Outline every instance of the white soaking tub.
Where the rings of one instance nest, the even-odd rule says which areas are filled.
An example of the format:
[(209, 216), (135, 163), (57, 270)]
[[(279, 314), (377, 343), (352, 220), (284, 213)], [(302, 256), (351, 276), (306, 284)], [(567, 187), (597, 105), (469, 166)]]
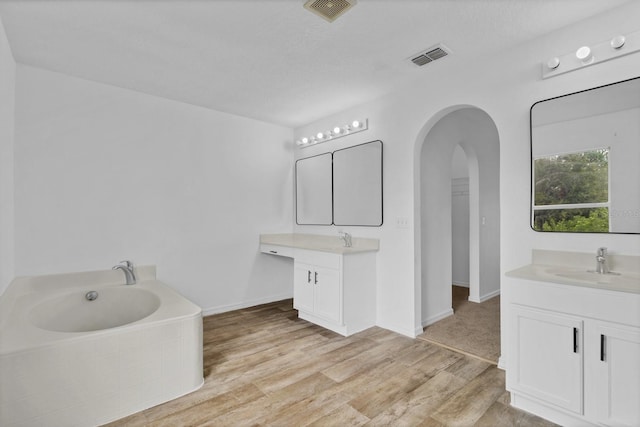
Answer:
[[(138, 267), (136, 271), (139, 283), (124, 286), (124, 273), (115, 270), (16, 278), (0, 298), (0, 426), (94, 426), (115, 420), (199, 389), (203, 383), (202, 344), (202, 318), (201, 309), (156, 279), (154, 267)], [(89, 300), (86, 294), (91, 291), (97, 292), (97, 298)]]

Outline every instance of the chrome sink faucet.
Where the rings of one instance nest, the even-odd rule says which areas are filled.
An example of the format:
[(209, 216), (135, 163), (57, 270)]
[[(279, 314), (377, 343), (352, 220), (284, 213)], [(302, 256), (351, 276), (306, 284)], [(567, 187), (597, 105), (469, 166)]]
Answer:
[(115, 270), (119, 269), (123, 271), (125, 275), (126, 285), (131, 285), (136, 283), (136, 278), (133, 263), (130, 261), (126, 260), (121, 262), (115, 266), (111, 269)]
[(597, 263), (596, 268), (596, 273), (601, 274), (610, 274), (609, 268), (607, 262), (607, 247), (600, 247), (597, 251), (596, 259)]
[(352, 237), (349, 233), (345, 232), (339, 232), (340, 236), (340, 237), (344, 242), (344, 247), (352, 247)]

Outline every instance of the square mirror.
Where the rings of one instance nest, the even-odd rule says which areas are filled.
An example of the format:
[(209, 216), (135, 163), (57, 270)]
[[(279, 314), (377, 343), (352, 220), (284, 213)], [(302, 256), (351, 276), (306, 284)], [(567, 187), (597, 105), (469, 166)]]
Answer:
[(296, 177), (296, 223), (299, 225), (330, 225), (333, 223), (332, 210), (332, 153), (327, 153), (315, 156), (298, 160), (295, 167)]
[(636, 78), (538, 102), (531, 107), (531, 151), (532, 157), (531, 226), (535, 231), (606, 233), (640, 233), (640, 78)]
[(340, 226), (381, 226), (383, 222), (382, 177), (382, 141), (374, 141), (333, 152), (333, 208), (334, 224)]

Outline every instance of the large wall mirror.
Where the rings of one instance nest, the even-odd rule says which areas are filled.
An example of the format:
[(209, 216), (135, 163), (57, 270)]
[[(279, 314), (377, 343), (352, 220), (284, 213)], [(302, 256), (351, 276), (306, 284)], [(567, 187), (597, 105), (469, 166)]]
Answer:
[(383, 222), (382, 181), (382, 141), (373, 141), (367, 143), (316, 156), (301, 159), (296, 162), (296, 224), (301, 225), (373, 226), (381, 226)]
[(382, 214), (382, 142), (378, 141), (367, 143), (333, 152), (333, 196), (334, 224), (341, 226), (357, 225), (362, 226), (381, 226), (383, 221)]
[(333, 223), (332, 208), (332, 153), (326, 153), (317, 156), (301, 159), (296, 162), (296, 224), (315, 225), (330, 225)]
[(531, 109), (532, 194), (531, 201), (531, 227), (538, 231), (605, 233), (640, 233), (640, 77), (538, 102)]

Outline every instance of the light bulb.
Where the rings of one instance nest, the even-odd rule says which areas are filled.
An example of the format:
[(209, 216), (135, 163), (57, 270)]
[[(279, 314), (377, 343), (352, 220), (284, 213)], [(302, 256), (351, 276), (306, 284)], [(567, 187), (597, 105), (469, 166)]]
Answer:
[(358, 129), (360, 126), (360, 122), (358, 120), (354, 120), (352, 123), (352, 127), (355, 129)]
[(626, 40), (625, 36), (621, 35), (618, 35), (612, 39), (610, 43), (611, 47), (615, 49), (619, 49), (625, 45)]
[(309, 140), (307, 137), (303, 137), (305, 138), (302, 138), (301, 142), (303, 143), (301, 144), (306, 144), (310, 141)]
[(340, 127), (336, 127), (333, 129), (333, 133), (336, 135), (342, 134), (341, 133), (341, 129)]
[(316, 137), (318, 138), (316, 139), (323, 139), (324, 135), (322, 132), (318, 132), (320, 133), (317, 133)]
[(585, 65), (589, 64), (589, 63), (593, 62), (593, 56), (591, 50), (588, 46), (583, 46), (576, 51), (576, 57)]
[(547, 61), (547, 67), (552, 70), (558, 68), (558, 67), (560, 64), (560, 59), (557, 57), (553, 57)]

